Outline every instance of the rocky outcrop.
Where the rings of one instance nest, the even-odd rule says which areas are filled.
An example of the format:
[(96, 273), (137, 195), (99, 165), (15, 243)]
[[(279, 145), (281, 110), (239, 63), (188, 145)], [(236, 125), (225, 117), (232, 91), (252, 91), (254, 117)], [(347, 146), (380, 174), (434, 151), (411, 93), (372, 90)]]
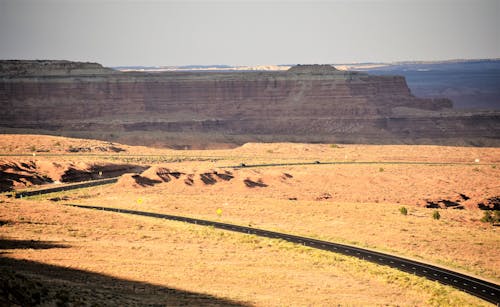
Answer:
[(278, 140), (290, 140), (289, 135), (303, 136), (302, 141), (307, 141), (307, 136), (314, 134), (315, 141), (378, 142), (413, 142), (417, 139), (443, 139), (461, 137), (461, 131), (471, 136), (497, 140), (499, 129), (498, 114), (483, 113), (475, 117), (452, 112), (452, 102), (446, 99), (421, 99), (412, 95), (403, 76), (373, 76), (359, 72), (340, 71), (329, 65), (300, 65), (283, 72), (202, 72), (124, 73), (104, 68), (98, 64), (60, 61), (0, 61), (0, 105), (0, 127), (55, 130), (104, 131), (147, 131), (197, 133), (217, 132), (234, 135), (267, 135)]
[(109, 74), (115, 73), (113, 69), (106, 68), (97, 63), (74, 62), (61, 60), (9, 60), (7, 61), (0, 61), (0, 76), (5, 77), (36, 76), (57, 76), (86, 75)]

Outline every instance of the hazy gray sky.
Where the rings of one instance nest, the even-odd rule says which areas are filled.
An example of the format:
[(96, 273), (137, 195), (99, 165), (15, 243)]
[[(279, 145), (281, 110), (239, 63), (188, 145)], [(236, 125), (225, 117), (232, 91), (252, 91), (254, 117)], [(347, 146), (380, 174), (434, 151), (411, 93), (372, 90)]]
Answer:
[(107, 66), (136, 65), (228, 64), (235, 65), (360, 62), (414, 60), (437, 60), (461, 58), (500, 58), (500, 0), (399, 0), (265, 1), (214, 1), (210, 0), (190, 1), (159, 0), (155, 1), (13, 0), (0, 0), (0, 59), (62, 59), (99, 62)]

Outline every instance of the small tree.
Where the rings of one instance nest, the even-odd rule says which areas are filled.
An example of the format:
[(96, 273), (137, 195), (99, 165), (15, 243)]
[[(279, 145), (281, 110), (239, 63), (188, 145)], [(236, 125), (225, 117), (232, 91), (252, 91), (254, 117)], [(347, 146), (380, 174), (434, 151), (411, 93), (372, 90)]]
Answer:
[(408, 212), (406, 208), (405, 207), (401, 207), (399, 210), (402, 215), (407, 215)]
[(433, 219), (438, 220), (439, 220), (441, 216), (440, 215), (439, 211), (437, 210), (436, 209), (433, 213)]

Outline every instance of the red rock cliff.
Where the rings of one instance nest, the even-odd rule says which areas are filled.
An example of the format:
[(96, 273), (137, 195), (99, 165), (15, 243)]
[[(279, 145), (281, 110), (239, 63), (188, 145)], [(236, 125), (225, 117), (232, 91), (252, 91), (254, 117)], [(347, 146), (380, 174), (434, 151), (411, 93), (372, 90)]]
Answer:
[[(19, 127), (61, 129), (72, 129), (76, 127), (87, 129), (105, 129), (106, 125), (120, 126), (123, 130), (192, 131), (218, 131), (240, 134), (278, 134), (297, 135), (320, 134), (348, 141), (409, 137), (426, 137), (426, 130), (431, 136), (446, 137), (448, 123), (437, 129), (433, 120), (426, 121), (427, 128), (414, 127), (415, 122), (422, 123), (422, 116), (428, 119), (436, 116), (435, 110), (450, 113), (452, 102), (445, 99), (423, 99), (412, 96), (403, 76), (373, 76), (356, 72), (340, 71), (328, 65), (308, 65), (296, 66), (285, 72), (211, 72), (185, 73), (175, 72), (150, 74), (140, 73), (122, 73), (111, 70), (94, 63), (79, 63), (59, 61), (2, 61), (0, 76), (0, 125), (4, 127)], [(488, 134), (492, 127), (490, 122), (482, 134)], [(493, 119), (493, 128), (498, 130), (498, 122)], [(401, 129), (407, 131), (401, 136)]]

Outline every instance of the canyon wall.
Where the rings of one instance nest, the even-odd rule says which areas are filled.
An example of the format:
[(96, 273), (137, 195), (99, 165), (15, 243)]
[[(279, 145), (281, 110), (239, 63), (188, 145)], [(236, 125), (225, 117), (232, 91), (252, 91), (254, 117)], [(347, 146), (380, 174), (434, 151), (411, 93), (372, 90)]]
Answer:
[[(297, 140), (302, 141), (329, 142), (333, 141), (375, 143), (466, 142), (481, 139), (482, 144), (497, 144), (499, 134), (499, 114), (494, 112), (475, 114), (453, 111), (451, 101), (444, 99), (423, 99), (412, 96), (403, 76), (373, 76), (359, 72), (340, 71), (329, 65), (302, 65), (293, 67), (287, 71), (265, 72), (164, 72), (160, 73), (118, 72), (93, 63), (81, 63), (61, 61), (0, 61), (0, 126), (6, 131), (10, 129), (29, 129), (59, 133), (70, 131), (106, 132), (113, 131), (115, 137), (141, 131), (165, 133), (164, 143), (169, 146), (168, 133), (188, 134), (193, 133), (226, 135), (234, 142), (238, 143), (238, 136), (266, 136), (264, 140), (277, 141)], [(250, 141), (253, 137), (245, 137), (240, 140)]]

